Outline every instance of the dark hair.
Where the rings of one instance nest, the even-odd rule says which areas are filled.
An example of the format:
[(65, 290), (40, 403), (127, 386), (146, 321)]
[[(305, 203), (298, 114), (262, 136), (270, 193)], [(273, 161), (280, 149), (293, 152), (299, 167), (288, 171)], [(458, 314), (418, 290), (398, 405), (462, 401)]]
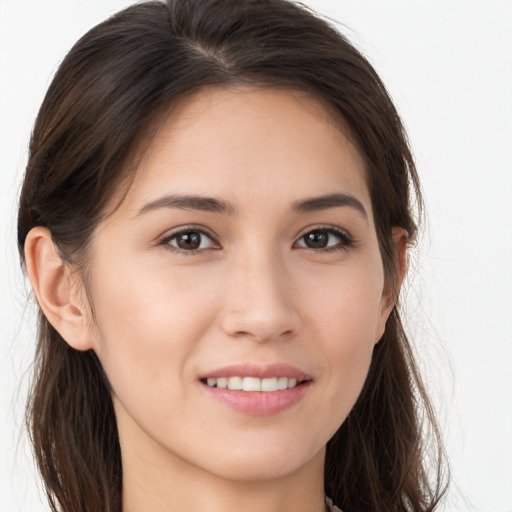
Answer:
[[(417, 230), (410, 202), (422, 206), (418, 178), (401, 121), (384, 86), (368, 61), (334, 28), (302, 5), (284, 0), (171, 0), (144, 2), (125, 9), (85, 34), (65, 57), (45, 97), (32, 134), (29, 159), (21, 195), (18, 222), (18, 246), (23, 263), (26, 234), (36, 225), (48, 228), (64, 261), (83, 271), (88, 241), (116, 190), (133, 178), (137, 155), (174, 102), (207, 86), (248, 85), (303, 90), (321, 101), (340, 115), (367, 163), (367, 177), (381, 254), (388, 286), (394, 283), (396, 265), (391, 234), (392, 227), (404, 227), (413, 241)], [(327, 445), (325, 472), (326, 493), (348, 512), (434, 511), (445, 490), (443, 450), (433, 411), (421, 380), (396, 306), (386, 324), (385, 334), (375, 348), (369, 373), (360, 397), (348, 417)], [(40, 311), (35, 380), (27, 407), (27, 421), (36, 457), (53, 511), (121, 512), (122, 468), (117, 428), (108, 382), (94, 351), (79, 352), (69, 347)]]

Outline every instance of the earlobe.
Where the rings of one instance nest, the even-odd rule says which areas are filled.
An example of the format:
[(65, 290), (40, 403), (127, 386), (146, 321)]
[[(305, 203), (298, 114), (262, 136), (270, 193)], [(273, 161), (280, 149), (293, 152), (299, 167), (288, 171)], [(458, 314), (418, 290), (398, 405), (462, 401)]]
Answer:
[(84, 314), (85, 309), (81, 301), (81, 295), (76, 286), (72, 286), (69, 267), (64, 263), (54, 244), (50, 231), (42, 227), (35, 227), (27, 235), (24, 248), (27, 272), (35, 295), (42, 311), (48, 320), (70, 346), (78, 350), (88, 350), (92, 348), (87, 319)]

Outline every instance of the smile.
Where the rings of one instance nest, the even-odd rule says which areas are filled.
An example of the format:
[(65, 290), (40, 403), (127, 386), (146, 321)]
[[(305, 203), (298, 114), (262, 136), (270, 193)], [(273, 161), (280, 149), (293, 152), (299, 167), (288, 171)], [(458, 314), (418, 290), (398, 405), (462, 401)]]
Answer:
[(263, 378), (244, 376), (234, 376), (230, 377), (207, 378), (206, 381), (207, 386), (214, 388), (233, 390), (241, 390), (249, 392), (275, 392), (281, 390), (291, 389), (301, 384), (302, 383), (295, 378), (281, 377), (273, 377)]
[(202, 388), (212, 400), (238, 412), (254, 416), (267, 416), (277, 414), (292, 407), (302, 401), (312, 387), (313, 378), (298, 368), (287, 364), (266, 364), (262, 365), (247, 363), (218, 368), (200, 377)]

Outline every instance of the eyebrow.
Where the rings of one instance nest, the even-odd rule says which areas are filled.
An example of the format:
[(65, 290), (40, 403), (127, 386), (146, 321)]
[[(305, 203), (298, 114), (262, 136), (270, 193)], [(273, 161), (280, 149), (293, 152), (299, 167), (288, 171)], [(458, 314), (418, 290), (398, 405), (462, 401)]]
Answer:
[[(190, 195), (172, 194), (161, 197), (146, 204), (138, 211), (137, 216), (162, 208), (192, 210), (197, 210), (207, 212), (233, 214), (236, 209), (231, 203), (217, 198), (198, 195)], [(368, 215), (363, 205), (358, 199), (351, 195), (340, 193), (335, 193), (306, 199), (297, 201), (293, 203), (293, 210), (299, 213), (305, 213), (324, 210), (339, 207), (350, 207), (361, 213), (366, 220)]]
[(350, 207), (361, 213), (366, 220), (368, 218), (368, 214), (362, 203), (355, 197), (351, 195), (340, 193), (335, 193), (298, 201), (294, 203), (294, 209), (298, 212), (313, 212), (338, 207)]
[(232, 214), (235, 210), (234, 206), (230, 203), (226, 201), (211, 197), (206, 197), (198, 195), (184, 195), (174, 194), (161, 197), (144, 205), (136, 215), (141, 215), (147, 212), (163, 208), (172, 208), (188, 210), (197, 210), (216, 213), (227, 213)]

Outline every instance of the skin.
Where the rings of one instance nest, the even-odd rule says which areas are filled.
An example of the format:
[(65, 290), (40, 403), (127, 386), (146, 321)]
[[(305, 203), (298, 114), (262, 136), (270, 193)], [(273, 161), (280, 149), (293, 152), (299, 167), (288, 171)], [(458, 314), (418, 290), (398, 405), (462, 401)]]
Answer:
[[(373, 349), (383, 333), (394, 299), (385, 293), (384, 277), (362, 156), (321, 104), (302, 92), (249, 89), (234, 90), (208, 89), (180, 103), (162, 126), (141, 162), (135, 180), (121, 206), (95, 229), (89, 252), (87, 294), (57, 257), (46, 229), (36, 227), (27, 238), (27, 268), (40, 304), (48, 318), (73, 348), (95, 350), (111, 383), (123, 457), (123, 499), (125, 512), (195, 510), (222, 511), (323, 511), (323, 462), (326, 444), (351, 410), (365, 381)], [(262, 365), (278, 362), (296, 366), (312, 379), (302, 399), (277, 414), (253, 415), (234, 410), (207, 394), (199, 377), (220, 367), (247, 362)], [(160, 198), (178, 194), (211, 197), (230, 205), (227, 211), (205, 211), (190, 207), (163, 206)], [(342, 194), (356, 199), (348, 204), (297, 211), (297, 202), (333, 194)], [(198, 250), (179, 248), (176, 231), (198, 232), (204, 230)], [(309, 247), (304, 235), (316, 231), (327, 244), (327, 248)], [(406, 238), (403, 229), (392, 232), (401, 262)]]

